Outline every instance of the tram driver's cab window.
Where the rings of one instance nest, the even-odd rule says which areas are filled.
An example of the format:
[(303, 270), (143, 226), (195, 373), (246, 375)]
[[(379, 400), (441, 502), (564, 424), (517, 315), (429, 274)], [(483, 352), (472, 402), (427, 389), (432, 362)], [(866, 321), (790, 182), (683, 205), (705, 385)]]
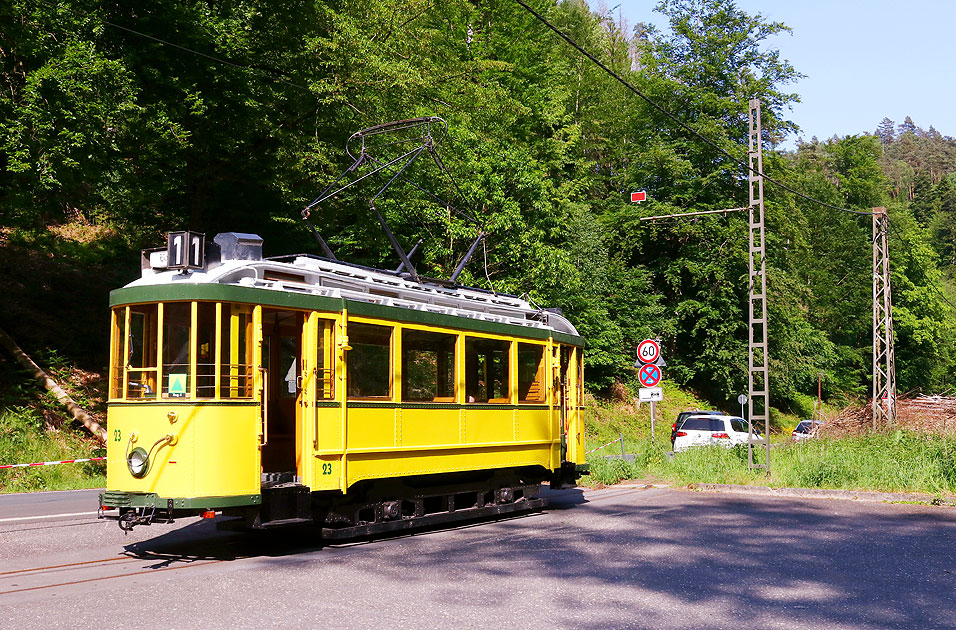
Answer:
[(196, 397), (201, 398), (213, 398), (216, 393), (216, 361), (215, 354), (217, 327), (217, 304), (212, 302), (198, 302), (197, 306), (197, 344), (196, 353), (197, 357), (196, 366)]
[(320, 400), (330, 400), (334, 398), (334, 385), (335, 381), (333, 353), (335, 347), (334, 340), (334, 332), (335, 326), (333, 320), (319, 320), (317, 334), (317, 359), (316, 374), (317, 378), (316, 397)]
[(402, 400), (414, 402), (454, 402), (455, 390), (455, 351), (456, 335), (434, 333), (405, 329), (402, 333)]
[(191, 346), (190, 341), (191, 303), (176, 302), (164, 304), (163, 325), (163, 346), (162, 350), (163, 364), (163, 383), (162, 392), (163, 398), (186, 398), (190, 392), (190, 384)]
[(220, 356), (219, 360), (220, 386), (220, 397), (225, 398), (251, 398), (253, 394), (253, 365), (255, 344), (253, 338), (253, 307), (246, 305), (223, 303), (222, 308), (220, 326)]
[(347, 353), (347, 389), (349, 398), (382, 399), (391, 399), (391, 343), (392, 327), (355, 323), (349, 323), (348, 328), (348, 345), (352, 348)]
[(148, 304), (115, 309), (116, 335), (114, 342), (115, 355), (113, 359), (112, 392), (115, 397), (123, 394), (124, 374), (126, 386), (125, 397), (131, 399), (155, 399), (157, 395), (157, 343), (158, 309), (157, 304)]
[(498, 340), (467, 337), (465, 344), (466, 384), (466, 402), (485, 403), (499, 403), (506, 404), (510, 402), (509, 387), (510, 363), (510, 342)]

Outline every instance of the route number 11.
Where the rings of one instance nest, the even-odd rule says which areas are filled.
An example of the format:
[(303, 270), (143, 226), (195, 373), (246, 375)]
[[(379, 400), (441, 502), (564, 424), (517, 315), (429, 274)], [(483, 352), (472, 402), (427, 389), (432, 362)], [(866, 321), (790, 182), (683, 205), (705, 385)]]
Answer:
[(170, 232), (167, 236), (168, 269), (202, 269), (204, 265), (205, 236), (201, 233), (185, 231), (183, 232)]

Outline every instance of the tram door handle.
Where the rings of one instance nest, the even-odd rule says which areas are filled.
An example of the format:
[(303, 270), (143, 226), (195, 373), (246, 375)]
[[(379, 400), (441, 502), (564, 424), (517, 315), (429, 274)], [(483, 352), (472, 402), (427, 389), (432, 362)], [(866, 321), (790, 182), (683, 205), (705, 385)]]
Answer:
[(260, 402), (262, 419), (262, 437), (261, 446), (267, 445), (268, 441), (268, 393), (269, 389), (268, 384), (268, 370), (264, 368), (260, 368), (262, 383), (262, 393)]

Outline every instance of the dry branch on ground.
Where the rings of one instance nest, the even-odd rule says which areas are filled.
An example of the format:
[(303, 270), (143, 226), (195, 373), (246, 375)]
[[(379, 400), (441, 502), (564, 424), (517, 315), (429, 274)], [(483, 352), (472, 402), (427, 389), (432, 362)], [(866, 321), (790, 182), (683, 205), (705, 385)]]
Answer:
[(83, 424), (86, 429), (105, 445), (107, 438), (107, 432), (87, 411), (83, 409), (68, 395), (66, 391), (32, 360), (4, 331), (0, 330), (0, 345), (7, 349), (27, 371), (63, 404), (72, 417)]
[[(956, 434), (956, 397), (918, 395), (897, 398), (897, 423), (892, 427), (877, 427), (877, 430), (894, 429), (906, 429), (923, 433), (946, 434)], [(871, 404), (864, 405), (856, 404), (845, 407), (834, 416), (826, 420), (826, 424), (821, 429), (822, 434), (833, 437), (867, 434), (873, 431), (873, 417)]]

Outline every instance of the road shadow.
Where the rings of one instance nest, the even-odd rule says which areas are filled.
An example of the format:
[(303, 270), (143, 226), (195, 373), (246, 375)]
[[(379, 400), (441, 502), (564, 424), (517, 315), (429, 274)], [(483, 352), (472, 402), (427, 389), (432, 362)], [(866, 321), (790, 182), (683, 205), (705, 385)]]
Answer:
[[(371, 574), (379, 588), (430, 594), (432, 604), (486, 608), (489, 618), (510, 607), (521, 608), (537, 580), (549, 585), (540, 601), (542, 616), (554, 627), (675, 627), (951, 628), (956, 627), (956, 612), (952, 605), (956, 584), (956, 511), (838, 501), (739, 497), (666, 490), (612, 491), (608, 489), (571, 509), (557, 509), (540, 517), (485, 524), (468, 532), (468, 537), (418, 537), (396, 551), (395, 546), (369, 546), (360, 554), (333, 554), (334, 561), (356, 574)], [(500, 585), (492, 598), (475, 596), (487, 584)], [(434, 587), (435, 571), (441, 571), (442, 587)]]
[(213, 520), (195, 520), (195, 521), (165, 532), (153, 538), (124, 545), (123, 555), (149, 561), (147, 568), (163, 569), (174, 565), (214, 560), (227, 561), (253, 557), (275, 557), (315, 551), (322, 547), (320, 530), (315, 527), (294, 526), (277, 530), (253, 531), (218, 531)]
[[(542, 515), (542, 510), (531, 510), (501, 515), (470, 518), (450, 523), (416, 527), (405, 530), (339, 540), (324, 540), (320, 526), (298, 525), (268, 530), (219, 531), (212, 520), (189, 519), (193, 521), (149, 539), (124, 545), (123, 555), (149, 561), (147, 568), (164, 569), (174, 565), (214, 560), (229, 561), (245, 558), (278, 558), (310, 553), (327, 548), (338, 549), (372, 544), (381, 541), (421, 536), (437, 532), (462, 530), (492, 523), (527, 519)], [(559, 509), (565, 509), (583, 501), (583, 492), (576, 490), (553, 491), (552, 497)]]

